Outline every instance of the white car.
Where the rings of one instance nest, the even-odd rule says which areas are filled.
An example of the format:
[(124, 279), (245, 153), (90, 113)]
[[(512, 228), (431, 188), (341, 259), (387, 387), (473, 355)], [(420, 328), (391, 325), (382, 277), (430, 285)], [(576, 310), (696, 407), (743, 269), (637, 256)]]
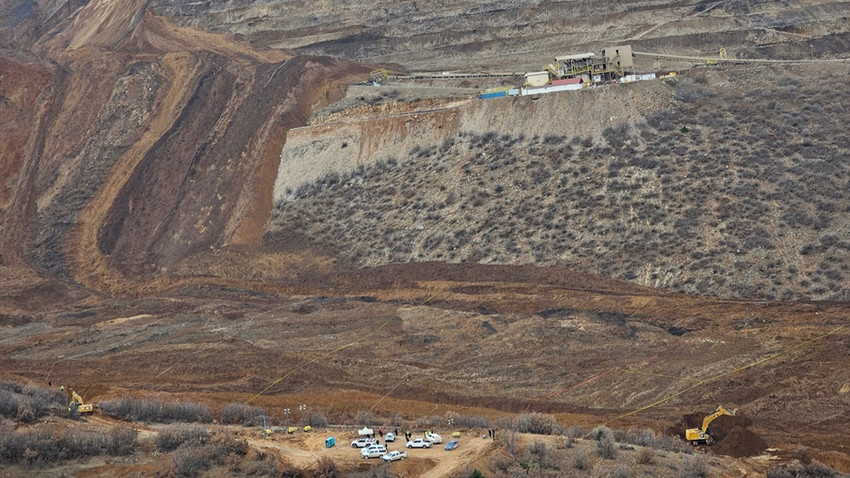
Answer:
[(384, 462), (389, 462), (394, 461), (401, 460), (407, 457), (407, 453), (402, 451), (391, 451), (381, 457)]
[(372, 445), (368, 447), (361, 450), (361, 455), (364, 459), (381, 457), (387, 453), (386, 445)]
[(385, 441), (388, 442), (394, 442), (395, 440), (395, 434), (391, 432), (390, 432), (386, 434)]
[(430, 441), (420, 438), (418, 438), (407, 442), (406, 446), (409, 448), (430, 448), (432, 444)]
[(351, 442), (351, 446), (355, 448), (364, 448), (375, 444), (375, 440), (372, 438), (361, 437)]
[(442, 439), (441, 436), (435, 433), (431, 433), (425, 438), (433, 444), (438, 444), (442, 443)]

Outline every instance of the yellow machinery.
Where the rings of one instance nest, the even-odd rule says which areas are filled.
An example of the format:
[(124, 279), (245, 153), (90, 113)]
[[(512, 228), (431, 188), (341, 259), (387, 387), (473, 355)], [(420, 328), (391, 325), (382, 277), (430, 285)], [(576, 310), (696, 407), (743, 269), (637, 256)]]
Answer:
[(70, 412), (75, 409), (82, 415), (88, 415), (93, 413), (94, 409), (94, 404), (85, 402), (81, 396), (73, 390), (67, 389), (61, 385), (60, 390), (64, 391), (69, 401), (68, 410)]
[(388, 70), (384, 69), (379, 69), (371, 72), (368, 79), (368, 82), (374, 85), (380, 84), (387, 79), (389, 75)]
[(722, 415), (734, 416), (737, 410), (729, 410), (718, 404), (717, 410), (704, 418), (701, 428), (695, 428), (687, 429), (685, 433), (685, 437), (687, 441), (695, 445), (701, 443), (711, 445), (714, 440), (709, 431), (710, 424), (717, 418)]

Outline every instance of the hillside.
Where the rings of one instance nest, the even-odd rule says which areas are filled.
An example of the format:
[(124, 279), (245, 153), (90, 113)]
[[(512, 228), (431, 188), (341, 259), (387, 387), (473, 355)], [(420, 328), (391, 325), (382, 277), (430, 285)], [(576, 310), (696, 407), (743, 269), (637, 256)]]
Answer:
[[(493, 477), (532, 471), (541, 476), (764, 476), (769, 469), (850, 472), (845, 437), (850, 390), (847, 366), (850, 244), (848, 3), (831, 1), (597, 2), (588, 1), (386, 2), (59, 0), (0, 1), (0, 377), (0, 475), (33, 476), (320, 475), (322, 466), (348, 476), (470, 476), (476, 468)], [(791, 62), (692, 64), (671, 57), (636, 56), (638, 70), (679, 74), (662, 79), (549, 95), (479, 101), (480, 89), (522, 83), (522, 71), (540, 69), (556, 55), (593, 50), (629, 43), (638, 51), (715, 57), (723, 47), (732, 58)], [(401, 464), (379, 465), (346, 447), (323, 449), (327, 434), (343, 440), (364, 424), (425, 430), (450, 425), (463, 429), (465, 442), (456, 454), (432, 449)], [(685, 444), (680, 435), (719, 404), (741, 411), (735, 422), (714, 432), (721, 441), (711, 446)], [(91, 417), (76, 417), (59, 385), (100, 406)], [(378, 88), (362, 82), (378, 66), (395, 76)], [(511, 75), (453, 78), (445, 71), (512, 71)], [(315, 433), (280, 433), (288, 423), (316, 425)], [(499, 440), (478, 439), (489, 426), (499, 428)], [(431, 71), (430, 79), (397, 78), (412, 71)], [(244, 420), (224, 418), (233, 409), (244, 411)], [(278, 429), (266, 437), (266, 418)], [(146, 413), (127, 412), (136, 402)]]
[(300, 1), (277, 3), (243, 0), (208, 7), (204, 4), (158, 1), (156, 11), (172, 16), (183, 24), (203, 27), (214, 26), (217, 30), (240, 34), (256, 45), (271, 45), (297, 54), (332, 55), (373, 64), (396, 64), (412, 71), (481, 70), (526, 71), (536, 69), (560, 54), (598, 50), (613, 43), (631, 43), (640, 51), (687, 53), (716, 52), (725, 46), (733, 56), (806, 58), (814, 47), (818, 56), (847, 51), (850, 41), (846, 2), (811, 0), (792, 2), (695, 1), (675, 2), (660, 0), (624, 1), (613, 4), (588, 0), (464, 1), (422, 3), (411, 0), (385, 2), (378, 5), (362, 0), (344, 3)]
[[(278, 200), (266, 242), (279, 243), (288, 231), (298, 231), (307, 241), (335, 249), (358, 266), (425, 261), (558, 265), (651, 286), (693, 294), (760, 299), (850, 299), (850, 186), (848, 116), (847, 66), (831, 67), (734, 67), (696, 71), (650, 84), (630, 84), (530, 98), (475, 101), (433, 112), (348, 120), (297, 130), (284, 150), (276, 194)], [(315, 180), (293, 174), (299, 167), (310, 174), (331, 171)], [(371, 137), (377, 129), (387, 132), (379, 140)]]

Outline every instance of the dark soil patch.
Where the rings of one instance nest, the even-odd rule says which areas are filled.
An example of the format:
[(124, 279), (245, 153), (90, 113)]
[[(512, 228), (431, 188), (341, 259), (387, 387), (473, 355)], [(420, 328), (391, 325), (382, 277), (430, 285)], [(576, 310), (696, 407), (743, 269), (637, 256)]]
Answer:
[(735, 457), (754, 456), (760, 454), (767, 448), (767, 444), (760, 436), (748, 429), (740, 426), (734, 426), (725, 436), (725, 437), (713, 446), (711, 448), (714, 453)]

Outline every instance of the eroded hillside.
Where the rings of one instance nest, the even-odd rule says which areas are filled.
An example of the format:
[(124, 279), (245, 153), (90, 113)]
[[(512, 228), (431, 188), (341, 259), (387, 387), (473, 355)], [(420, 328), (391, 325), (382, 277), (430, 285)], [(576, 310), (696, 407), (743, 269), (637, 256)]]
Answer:
[(232, 244), (256, 244), (271, 206), (271, 183), (288, 128), (305, 123), (312, 107), (332, 97), (335, 82), (346, 82), (366, 68), (325, 57), (292, 57), (278, 51), (258, 50), (230, 38), (172, 25), (169, 20), (146, 13), (145, 4), (112, 2), (107, 9), (95, 1), (77, 11), (73, 21), (27, 53), (4, 59), (4, 113), (13, 118), (4, 127), (12, 139), (1, 152), (5, 180), (0, 195), (3, 205), (4, 264), (21, 264), (24, 260), (59, 277), (81, 282), (93, 288), (114, 291), (131, 291), (142, 277), (161, 274), (175, 263), (197, 251)]

